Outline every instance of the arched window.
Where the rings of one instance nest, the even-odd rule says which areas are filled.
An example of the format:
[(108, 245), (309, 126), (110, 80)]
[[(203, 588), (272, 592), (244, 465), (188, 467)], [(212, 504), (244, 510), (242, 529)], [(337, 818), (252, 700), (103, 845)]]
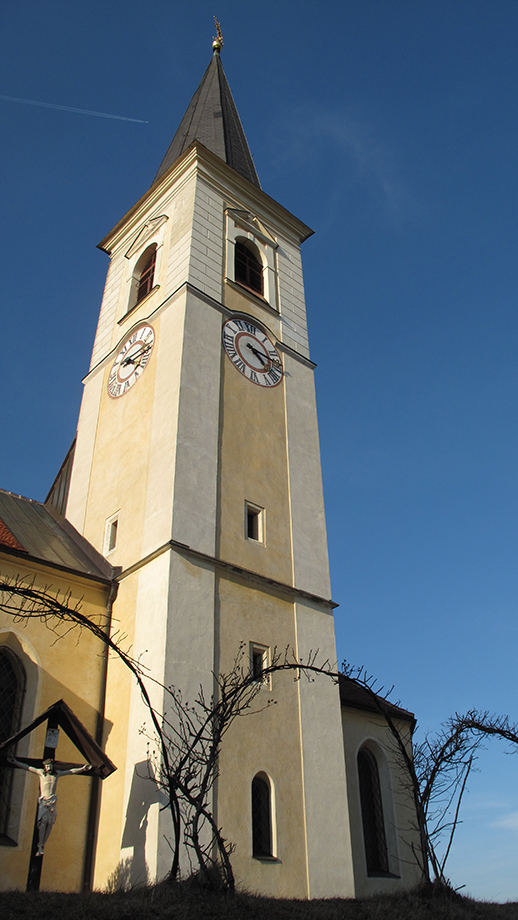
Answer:
[(134, 266), (128, 307), (129, 312), (150, 293), (153, 288), (157, 254), (157, 244), (155, 243), (146, 248)]
[(139, 303), (153, 288), (157, 248), (155, 244), (146, 249), (143, 255), (139, 260), (136, 267), (139, 272), (136, 303)]
[(378, 766), (376, 758), (370, 749), (364, 747), (359, 751), (357, 759), (363, 831), (367, 870), (369, 874), (388, 873), (389, 869), (380, 783)]
[(272, 836), (271, 791), (268, 777), (263, 773), (258, 773), (252, 781), (252, 823), (253, 857), (273, 857)]
[(235, 271), (234, 273), (235, 281), (247, 287), (261, 296), (263, 296), (263, 270), (262, 263), (256, 252), (256, 247), (252, 244), (238, 239), (235, 244)]
[[(25, 671), (22, 664), (16, 655), (8, 647), (0, 647), (0, 742), (5, 741), (18, 730), (20, 722), (22, 705), (26, 682)], [(0, 767), (0, 839), (7, 834), (11, 789), (13, 774), (12, 768)]]

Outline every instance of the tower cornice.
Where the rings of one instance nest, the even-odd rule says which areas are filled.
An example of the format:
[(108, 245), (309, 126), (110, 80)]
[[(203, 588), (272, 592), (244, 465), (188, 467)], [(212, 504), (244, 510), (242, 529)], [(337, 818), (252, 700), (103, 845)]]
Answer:
[(313, 230), (266, 193), (232, 168), (198, 141), (194, 141), (190, 146), (156, 183), (148, 190), (101, 241), (97, 247), (110, 255), (118, 246), (130, 228), (136, 226), (142, 216), (163, 198), (164, 194), (175, 187), (183, 176), (194, 168), (201, 175), (217, 185), (228, 200), (228, 207), (247, 207), (268, 225), (274, 223), (278, 230), (292, 239), (299, 245), (313, 234)]
[(233, 576), (262, 585), (277, 593), (288, 596), (294, 600), (305, 600), (331, 611), (340, 605), (329, 598), (323, 597), (303, 589), (293, 584), (288, 584), (210, 554), (204, 553), (184, 543), (171, 539), (146, 556), (117, 574), (116, 581), (121, 581), (147, 565), (165, 552), (172, 551), (191, 558), (199, 563), (208, 564)]

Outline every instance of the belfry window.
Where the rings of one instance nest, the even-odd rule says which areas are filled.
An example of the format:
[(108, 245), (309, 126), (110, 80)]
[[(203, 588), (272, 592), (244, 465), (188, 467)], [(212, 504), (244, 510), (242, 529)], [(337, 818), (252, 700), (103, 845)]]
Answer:
[(370, 749), (364, 747), (359, 751), (357, 761), (365, 854), (368, 874), (376, 875), (388, 873), (389, 869), (382, 801), (378, 766), (376, 758)]
[(268, 858), (273, 857), (272, 836), (271, 791), (268, 777), (263, 773), (257, 773), (252, 782), (252, 829), (253, 857)]
[(131, 285), (127, 312), (131, 311), (140, 302), (153, 290), (155, 277), (155, 272), (157, 257), (157, 244), (153, 243), (145, 249), (134, 266), (131, 278)]
[[(0, 647), (0, 743), (6, 740), (18, 730), (20, 722), (22, 705), (25, 691), (26, 677), (23, 666), (16, 655), (8, 647)], [(15, 845), (7, 836), (13, 769), (0, 765), (0, 844)]]
[(235, 269), (234, 273), (235, 281), (263, 297), (263, 267), (256, 251), (256, 247), (251, 243), (238, 240), (235, 244)]
[(142, 265), (138, 281), (137, 296), (136, 303), (138, 303), (152, 290), (155, 270), (157, 247), (154, 245), (146, 250), (143, 257), (138, 264), (145, 258), (144, 264)]

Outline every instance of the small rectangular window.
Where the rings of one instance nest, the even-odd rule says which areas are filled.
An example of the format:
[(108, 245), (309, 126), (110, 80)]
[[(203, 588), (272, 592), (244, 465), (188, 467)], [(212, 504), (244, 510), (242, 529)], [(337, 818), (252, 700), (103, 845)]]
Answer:
[(259, 540), (259, 513), (248, 506), (247, 511), (247, 535), (249, 539)]
[(245, 535), (248, 540), (252, 540), (260, 543), (264, 543), (264, 509), (245, 501)]
[(265, 675), (265, 670), (268, 668), (270, 659), (268, 647), (254, 643), (250, 643), (250, 669), (253, 679), (270, 687), (270, 682), (269, 675)]
[(252, 672), (255, 679), (262, 682), (264, 674), (264, 659), (263, 652), (254, 648), (252, 656)]
[(110, 523), (109, 527), (108, 536), (108, 544), (107, 548), (108, 552), (114, 551), (117, 541), (118, 518)]
[(105, 544), (104, 555), (107, 555), (115, 550), (117, 543), (119, 519), (119, 513), (118, 513), (107, 520), (106, 524), (105, 535)]

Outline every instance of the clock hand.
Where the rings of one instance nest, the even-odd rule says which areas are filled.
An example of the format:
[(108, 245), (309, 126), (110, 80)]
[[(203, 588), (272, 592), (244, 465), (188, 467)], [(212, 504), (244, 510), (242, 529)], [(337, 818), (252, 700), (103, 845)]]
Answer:
[(121, 362), (121, 366), (125, 366), (129, 364), (135, 365), (138, 360), (139, 365), (140, 364), (144, 355), (150, 350), (151, 346), (149, 345), (143, 348), (134, 356), (129, 356)]
[(247, 347), (259, 358), (264, 366), (269, 362), (272, 366), (282, 371), (282, 364), (278, 359), (274, 358), (267, 357), (267, 360), (265, 360), (265, 356), (249, 343), (247, 343)]
[(249, 343), (247, 343), (247, 348), (249, 348), (259, 359), (263, 365), (264, 367), (268, 363), (268, 359), (266, 360), (265, 361), (265, 356), (261, 353), (253, 346)]

